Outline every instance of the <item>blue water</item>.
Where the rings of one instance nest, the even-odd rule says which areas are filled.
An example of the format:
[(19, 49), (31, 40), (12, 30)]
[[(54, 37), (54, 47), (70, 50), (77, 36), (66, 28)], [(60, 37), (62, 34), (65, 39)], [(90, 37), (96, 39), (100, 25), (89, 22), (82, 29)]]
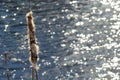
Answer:
[[(31, 0), (31, 6), (33, 13), (36, 26), (36, 34), (38, 42), (40, 49), (40, 55), (39, 53), (40, 61), (38, 62), (39, 70), (39, 80), (119, 80), (120, 78), (120, 40), (120, 12), (120, 0)], [(28, 39), (27, 34), (26, 13), (28, 9), (28, 0), (0, 0), (0, 80), (6, 80), (6, 73), (5, 66), (4, 53), (8, 53), (8, 65), (10, 77), (10, 80), (31, 80), (31, 65), (29, 61)]]

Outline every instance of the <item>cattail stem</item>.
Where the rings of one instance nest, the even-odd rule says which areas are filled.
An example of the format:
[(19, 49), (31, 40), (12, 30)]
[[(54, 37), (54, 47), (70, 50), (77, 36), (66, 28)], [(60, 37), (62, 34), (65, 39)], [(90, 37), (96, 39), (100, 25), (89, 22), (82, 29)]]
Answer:
[(29, 0), (29, 12), (31, 9), (31, 0)]
[(6, 74), (7, 80), (10, 80), (9, 71), (8, 66), (8, 62), (7, 64), (8, 60), (8, 54), (6, 53), (4, 54), (5, 58), (5, 62), (6, 70)]
[(29, 1), (29, 9), (30, 7), (30, 0)]
[(38, 80), (38, 72), (39, 71), (35, 70), (36, 74), (36, 80)]
[(34, 69), (32, 67), (32, 80), (34, 80)]

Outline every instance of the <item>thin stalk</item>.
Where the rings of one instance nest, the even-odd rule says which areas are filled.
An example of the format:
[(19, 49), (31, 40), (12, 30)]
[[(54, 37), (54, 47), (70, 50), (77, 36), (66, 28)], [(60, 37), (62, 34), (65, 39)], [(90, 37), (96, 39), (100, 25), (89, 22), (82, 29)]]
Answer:
[(31, 0), (29, 0), (29, 11), (31, 11)]
[(35, 70), (36, 74), (36, 80), (38, 80), (38, 72), (39, 71)]
[(8, 60), (8, 54), (6, 53), (4, 54), (5, 58), (5, 62), (6, 70), (6, 74), (7, 80), (10, 80), (9, 71), (8, 66), (8, 62), (7, 64)]
[(34, 80), (34, 69), (32, 67), (32, 80)]

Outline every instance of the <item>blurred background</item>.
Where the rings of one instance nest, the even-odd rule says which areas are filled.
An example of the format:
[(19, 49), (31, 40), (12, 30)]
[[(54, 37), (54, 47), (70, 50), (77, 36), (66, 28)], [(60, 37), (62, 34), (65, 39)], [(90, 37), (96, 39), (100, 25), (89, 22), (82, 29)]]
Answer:
[[(40, 46), (40, 55), (39, 53), (40, 61), (38, 62), (39, 70), (39, 80), (120, 80), (120, 0), (31, 0), (31, 6), (33, 13), (34, 17), (34, 21), (36, 25), (36, 34), (39, 46)], [(8, 53), (8, 65), (10, 77), (10, 80), (31, 80), (31, 65), (28, 60), (29, 56), (28, 43), (27, 30), (26, 17), (26, 13), (28, 10), (29, 0), (0, 0), (0, 80), (6, 80), (5, 62), (4, 57), (4, 53)]]

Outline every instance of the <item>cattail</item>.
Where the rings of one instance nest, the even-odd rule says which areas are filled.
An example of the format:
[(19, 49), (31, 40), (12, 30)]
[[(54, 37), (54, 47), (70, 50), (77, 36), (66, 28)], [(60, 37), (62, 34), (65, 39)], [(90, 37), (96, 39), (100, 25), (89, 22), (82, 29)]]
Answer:
[(39, 51), (39, 47), (37, 43), (35, 32), (35, 28), (34, 19), (32, 15), (32, 11), (30, 11), (26, 14), (28, 29), (28, 39), (29, 37), (28, 42), (29, 46), (30, 54), (29, 60), (32, 65), (33, 69), (35, 69), (37, 71), (38, 70), (37, 63), (39, 59), (39, 54), (38, 56)]

